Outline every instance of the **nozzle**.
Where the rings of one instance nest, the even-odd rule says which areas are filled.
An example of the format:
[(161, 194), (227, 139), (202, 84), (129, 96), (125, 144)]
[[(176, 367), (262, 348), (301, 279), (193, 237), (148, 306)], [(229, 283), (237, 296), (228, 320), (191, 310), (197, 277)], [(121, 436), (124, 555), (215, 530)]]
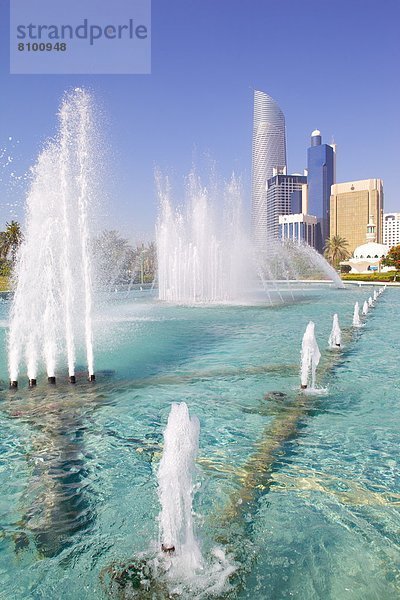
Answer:
[(171, 554), (175, 552), (175, 546), (173, 545), (162, 544), (161, 547), (161, 549), (164, 553)]
[(56, 378), (55, 376), (51, 376), (49, 377), (48, 378), (48, 383), (54, 385), (56, 384)]
[(307, 389), (307, 384), (301, 384), (301, 389)]
[(10, 389), (16, 389), (18, 386), (18, 382), (14, 380), (15, 381), (10, 381), (9, 385)]
[(88, 381), (93, 382), (95, 381), (95, 374), (90, 374), (88, 377)]
[(71, 384), (75, 384), (76, 383), (76, 379), (75, 375), (70, 375), (69, 377), (69, 381)]
[(37, 383), (37, 380), (35, 379), (29, 379), (29, 388), (31, 388), (36, 387)]

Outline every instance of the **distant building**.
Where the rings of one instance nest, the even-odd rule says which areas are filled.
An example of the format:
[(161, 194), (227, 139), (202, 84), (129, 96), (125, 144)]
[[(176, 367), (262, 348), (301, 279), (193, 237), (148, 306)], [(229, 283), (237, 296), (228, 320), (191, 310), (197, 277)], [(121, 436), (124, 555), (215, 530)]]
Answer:
[(289, 240), (299, 244), (305, 242), (312, 247), (315, 247), (315, 235), (317, 223), (317, 218), (314, 216), (301, 213), (299, 214), (279, 215), (279, 236), (282, 241)]
[(379, 179), (367, 179), (357, 181), (335, 184), (331, 187), (330, 212), (330, 236), (339, 236), (347, 240), (349, 252), (353, 253), (356, 248), (364, 243), (365, 233), (371, 215), (376, 225), (376, 239), (378, 243), (382, 243), (383, 193), (383, 181)]
[(308, 214), (315, 215), (318, 221), (316, 231), (316, 249), (322, 253), (330, 231), (330, 202), (331, 186), (335, 183), (336, 159), (336, 147), (322, 143), (321, 134), (319, 130), (314, 130), (311, 135), (311, 145), (308, 149), (307, 154), (308, 188)]
[(383, 234), (382, 239), (383, 243), (391, 248), (395, 246), (400, 245), (400, 213), (387, 213), (383, 215)]
[(267, 215), (266, 190), (267, 182), (273, 175), (273, 169), (277, 168), (281, 170), (286, 169), (286, 139), (284, 114), (276, 102), (266, 93), (254, 90), (254, 112), (252, 146), (252, 226), (253, 238), (257, 247), (263, 249), (267, 242)]
[(389, 246), (376, 242), (376, 226), (371, 215), (367, 225), (367, 231), (365, 243), (355, 248), (352, 258), (346, 261), (342, 261), (339, 265), (347, 265), (351, 267), (350, 273), (367, 273), (377, 271), (387, 271), (391, 270), (391, 267), (382, 267), (381, 265), (382, 259), (389, 253)]
[(266, 192), (267, 240), (274, 240), (279, 239), (279, 216), (291, 214), (294, 209), (297, 213), (302, 211), (302, 193), (303, 187), (307, 182), (307, 176), (295, 174), (289, 176), (275, 168), (274, 176), (268, 179)]

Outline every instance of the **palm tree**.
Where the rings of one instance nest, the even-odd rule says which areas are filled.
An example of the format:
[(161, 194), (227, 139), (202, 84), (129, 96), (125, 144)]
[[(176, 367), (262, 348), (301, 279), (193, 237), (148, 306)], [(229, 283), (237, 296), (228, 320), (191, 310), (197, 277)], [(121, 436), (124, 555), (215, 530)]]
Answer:
[(351, 254), (348, 249), (348, 243), (346, 239), (338, 235), (334, 235), (327, 239), (325, 248), (324, 253), (325, 258), (336, 268), (338, 268), (340, 262), (349, 258)]
[(16, 253), (23, 239), (20, 224), (16, 221), (12, 220), (10, 223), (6, 222), (6, 228), (4, 232), (0, 232), (2, 233), (0, 241), (1, 249), (0, 251), (2, 256), (6, 259), (10, 251), (11, 253), (11, 259), (13, 263), (15, 261)]

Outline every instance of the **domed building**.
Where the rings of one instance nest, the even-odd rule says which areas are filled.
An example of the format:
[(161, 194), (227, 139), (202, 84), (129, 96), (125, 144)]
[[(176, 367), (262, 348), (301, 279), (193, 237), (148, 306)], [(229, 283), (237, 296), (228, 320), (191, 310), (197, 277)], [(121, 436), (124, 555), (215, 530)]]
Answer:
[(367, 226), (366, 243), (359, 246), (355, 249), (352, 258), (346, 261), (342, 261), (339, 265), (349, 265), (351, 268), (350, 273), (355, 273), (362, 274), (373, 272), (384, 272), (392, 269), (389, 267), (382, 267), (381, 264), (382, 259), (388, 254), (390, 248), (386, 245), (382, 244), (376, 242), (376, 227), (373, 221), (373, 217), (371, 215)]

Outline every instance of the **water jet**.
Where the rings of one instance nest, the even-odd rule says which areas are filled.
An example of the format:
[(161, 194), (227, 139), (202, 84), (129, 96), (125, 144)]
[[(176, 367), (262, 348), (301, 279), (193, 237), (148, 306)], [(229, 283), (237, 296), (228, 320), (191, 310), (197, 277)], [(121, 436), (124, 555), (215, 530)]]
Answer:
[(321, 355), (318, 346), (315, 336), (315, 325), (311, 320), (308, 324), (302, 340), (301, 359), (301, 368), (300, 372), (301, 380), (301, 389), (308, 389), (309, 377), (311, 374), (311, 388), (315, 390), (315, 385), (316, 369), (319, 363)]
[(353, 323), (353, 327), (361, 327), (362, 325), (360, 318), (359, 311), (359, 306), (358, 302), (356, 302), (354, 307), (353, 320), (352, 325)]
[(328, 343), (330, 348), (340, 348), (341, 346), (341, 332), (338, 319), (338, 315), (334, 313), (333, 319), (333, 323), (331, 332)]
[(66, 359), (69, 374), (74, 374), (78, 342), (85, 344), (88, 372), (93, 373), (92, 292), (93, 272), (90, 251), (90, 208), (97, 175), (94, 168), (95, 152), (92, 99), (89, 94), (80, 88), (64, 96), (58, 115), (59, 127), (57, 135), (47, 142), (32, 170), (32, 181), (27, 195), (25, 235), (18, 252), (15, 274), (16, 285), (11, 308), (8, 346), (9, 380), (16, 381), (24, 361), (30, 381), (36, 379), (40, 370), (46, 370), (50, 383), (55, 383), (57, 364)]

